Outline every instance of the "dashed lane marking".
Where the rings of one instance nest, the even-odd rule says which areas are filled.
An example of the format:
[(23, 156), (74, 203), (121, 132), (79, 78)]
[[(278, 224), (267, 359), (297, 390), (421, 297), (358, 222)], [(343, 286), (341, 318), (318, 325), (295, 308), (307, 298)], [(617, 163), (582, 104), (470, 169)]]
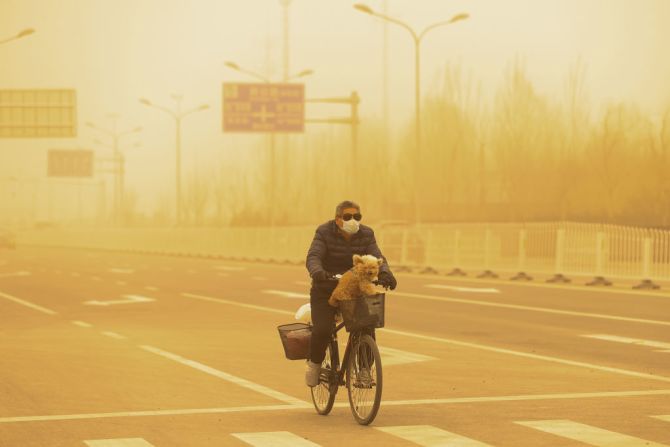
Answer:
[(47, 308), (37, 305), (2, 292), (0, 292), (0, 297), (14, 302), (37, 311), (47, 314), (52, 315), (57, 315), (57, 312)]
[(107, 271), (111, 273), (122, 274), (131, 274), (135, 272), (135, 270), (134, 269), (126, 268), (111, 268)]
[(109, 337), (117, 339), (127, 339), (127, 337), (117, 333), (110, 331), (102, 331), (101, 334), (102, 334)]
[(374, 427), (378, 430), (425, 447), (455, 446), (462, 447), (490, 447), (490, 445), (429, 425), (415, 425), (411, 426), (400, 426)]
[(587, 335), (582, 335), (582, 337), (622, 343), (626, 344), (630, 344), (648, 347), (659, 348), (658, 352), (670, 353), (670, 343), (657, 341), (633, 338), (612, 335), (602, 334), (589, 334)]
[(429, 284), (424, 287), (430, 288), (451, 290), (456, 291), (463, 292), (486, 293), (500, 293), (500, 290), (493, 288), (485, 288), (463, 287), (453, 286), (437, 284)]
[(264, 386), (233, 375), (203, 364), (163, 350), (149, 345), (139, 345), (140, 348), (147, 351), (208, 374), (212, 375), (240, 386), (265, 395), (289, 404), (296, 405), (305, 405), (304, 401)]
[(217, 270), (232, 271), (241, 271), (246, 270), (246, 267), (232, 266), (218, 265), (220, 266), (216, 266), (213, 268)]
[(18, 272), (4, 273), (0, 274), (0, 278), (13, 277), (17, 277), (30, 276), (32, 272), (26, 271), (16, 271)]
[(537, 420), (535, 421), (516, 421), (517, 424), (587, 444), (600, 447), (614, 447), (618, 446), (635, 447), (668, 447), (668, 444), (662, 444), (619, 433), (610, 431), (596, 427), (567, 420)]
[(142, 438), (125, 438), (121, 439), (113, 439), (91, 440), (87, 440), (83, 442), (89, 447), (154, 447), (154, 446)]
[(654, 325), (659, 325), (670, 326), (670, 321), (653, 320), (627, 317), (613, 315), (590, 313), (564, 310), (529, 306), (517, 305), (486, 301), (437, 296), (431, 295), (397, 292), (393, 292), (394, 296), (401, 296), (436, 301), (447, 302), (451, 302), (463, 304), (494, 307), (547, 313), (611, 320), (638, 323)]
[(95, 300), (91, 300), (83, 302), (84, 305), (102, 306), (106, 306), (122, 304), (137, 303), (143, 303), (155, 301), (155, 299), (138, 295), (121, 295), (125, 299), (119, 300), (109, 300), (105, 301)]
[(277, 290), (270, 289), (266, 290), (262, 290), (263, 293), (277, 295), (288, 298), (301, 299), (309, 299), (310, 295), (309, 294)]
[(190, 298), (197, 299), (205, 301), (214, 302), (221, 304), (235, 305), (235, 306), (275, 313), (294, 316), (295, 312), (286, 311), (269, 307), (262, 306), (242, 303), (230, 300), (188, 293), (182, 293), (182, 296)]
[(80, 327), (89, 328), (93, 326), (92, 324), (81, 321), (72, 321), (73, 324)]
[(145, 290), (152, 291), (158, 291), (159, 289), (158, 287), (152, 286), (147, 286), (146, 285)]

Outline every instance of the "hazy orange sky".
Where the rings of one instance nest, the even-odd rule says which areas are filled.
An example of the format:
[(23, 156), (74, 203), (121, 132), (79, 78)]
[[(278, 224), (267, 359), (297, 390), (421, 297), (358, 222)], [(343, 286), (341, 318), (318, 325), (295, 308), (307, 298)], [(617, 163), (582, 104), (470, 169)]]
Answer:
[[(169, 116), (138, 104), (139, 96), (172, 108), (171, 93), (183, 93), (185, 107), (208, 103), (212, 109), (184, 119), (184, 165), (248, 158), (250, 145), (262, 137), (250, 135), (224, 135), (221, 131), (221, 82), (252, 80), (223, 66), (227, 59), (278, 80), (282, 71), (281, 7), (278, 0), (0, 0), (0, 40), (28, 27), (36, 28), (36, 34), (0, 46), (0, 88), (76, 88), (78, 93), (79, 136), (75, 139), (45, 140), (0, 139), (0, 177), (11, 174), (35, 178), (44, 176), (47, 148), (92, 147), (97, 134), (83, 125), (89, 120), (108, 127), (107, 113), (119, 112), (121, 128), (145, 127), (141, 135), (127, 138), (128, 147), (139, 140), (144, 146), (127, 150), (129, 187), (143, 187), (142, 201), (152, 202), (160, 188), (169, 188), (173, 177), (174, 125)], [(523, 62), (531, 79), (542, 94), (559, 98), (569, 69), (580, 58), (586, 67), (586, 86), (596, 112), (608, 101), (635, 102), (650, 115), (658, 115), (662, 107), (670, 103), (670, 63), (667, 47), (670, 42), (670, 0), (386, 0), (372, 0), (366, 3), (380, 12), (386, 2), (387, 13), (419, 28), (461, 12), (470, 13), (471, 19), (432, 31), (422, 44), (423, 94), (429, 94), (446, 63), (460, 64), (464, 72), (481, 82), (486, 100), (491, 100), (509, 65), (517, 58)], [(293, 0), (290, 9), (290, 73), (310, 68), (316, 72), (305, 80), (307, 97), (340, 96), (357, 89), (362, 99), (361, 110), (364, 120), (382, 116), (383, 22), (352, 9), (353, 2), (338, 0)], [(405, 123), (413, 114), (413, 47), (407, 31), (390, 24), (389, 29), (389, 110), (395, 122)], [(344, 110), (334, 108), (326, 115), (342, 115)], [(308, 126), (307, 132), (317, 132), (324, 127)]]

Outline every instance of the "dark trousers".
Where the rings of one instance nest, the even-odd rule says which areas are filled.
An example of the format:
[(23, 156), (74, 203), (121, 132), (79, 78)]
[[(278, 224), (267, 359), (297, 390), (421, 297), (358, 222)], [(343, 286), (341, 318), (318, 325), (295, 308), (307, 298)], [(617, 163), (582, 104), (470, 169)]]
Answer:
[[(327, 282), (313, 282), (310, 292), (310, 301), (312, 325), (312, 333), (310, 345), (310, 360), (314, 363), (322, 363), (325, 357), (325, 351), (331, 339), (334, 328), (334, 319), (337, 308), (333, 307), (328, 304), (328, 300), (337, 284), (338, 283), (329, 281)], [(374, 329), (370, 329), (362, 331), (376, 339)]]
[(310, 291), (310, 301), (312, 325), (312, 333), (310, 347), (310, 360), (315, 363), (322, 363), (325, 357), (325, 350), (331, 339), (331, 335), (334, 328), (334, 317), (337, 309), (328, 304), (328, 300), (337, 284), (336, 282), (318, 282), (314, 281)]

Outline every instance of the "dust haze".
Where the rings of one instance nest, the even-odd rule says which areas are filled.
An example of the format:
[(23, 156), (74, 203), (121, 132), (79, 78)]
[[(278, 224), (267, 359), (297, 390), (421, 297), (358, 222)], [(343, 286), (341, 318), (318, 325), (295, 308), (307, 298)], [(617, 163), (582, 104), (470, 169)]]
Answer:
[[(410, 223), (574, 221), (670, 228), (670, 61), (668, 54), (670, 3), (664, 0), (584, 0), (444, 1), (372, 0), (358, 4), (337, 0), (266, 0), (234, 1), (118, 0), (0, 0), (0, 90), (70, 89), (76, 91), (76, 135), (56, 138), (0, 137), (0, 225), (19, 229), (49, 226), (111, 227), (224, 226), (290, 226), (320, 223), (333, 216), (335, 204), (347, 198), (359, 202), (368, 222), (400, 221)], [(306, 121), (303, 132), (223, 132), (223, 83), (267, 82), (304, 83)], [(94, 150), (92, 177), (47, 176), (49, 150)], [(408, 29), (380, 16), (396, 19), (417, 31), (464, 14), (468, 16), (429, 30), (420, 41), (420, 91), (417, 97), (415, 46)], [(345, 99), (359, 97), (360, 103), (308, 101), (327, 98)], [(0, 128), (16, 125), (8, 112), (0, 116)], [(176, 153), (179, 144), (180, 155), (178, 180)]]

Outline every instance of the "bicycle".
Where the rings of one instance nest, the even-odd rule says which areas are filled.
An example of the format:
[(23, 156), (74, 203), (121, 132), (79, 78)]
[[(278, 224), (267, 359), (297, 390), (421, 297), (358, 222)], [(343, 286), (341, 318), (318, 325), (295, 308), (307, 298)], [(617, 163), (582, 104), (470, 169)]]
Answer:
[[(334, 326), (331, 339), (326, 350), (326, 355), (321, 365), (319, 384), (310, 388), (313, 403), (318, 414), (327, 415), (332, 409), (339, 386), (346, 386), (351, 410), (356, 421), (362, 425), (368, 425), (375, 419), (380, 406), (383, 386), (382, 365), (378, 347), (372, 335), (372, 328), (384, 327), (384, 311), (385, 293), (378, 294), (349, 301), (340, 301), (340, 307), (344, 321)], [(342, 362), (340, 363), (337, 334), (345, 326), (349, 334)]]

